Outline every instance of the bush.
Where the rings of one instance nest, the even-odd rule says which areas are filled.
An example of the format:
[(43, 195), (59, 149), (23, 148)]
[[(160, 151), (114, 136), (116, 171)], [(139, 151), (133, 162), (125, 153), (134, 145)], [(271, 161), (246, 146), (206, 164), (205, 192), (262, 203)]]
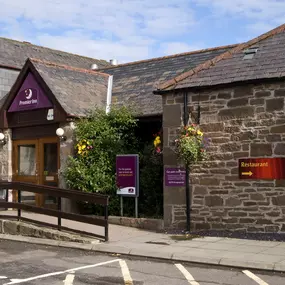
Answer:
[(141, 156), (140, 161), (140, 206), (139, 204), (140, 213), (147, 217), (162, 217), (163, 213), (163, 162), (162, 155), (154, 152), (153, 149), (152, 143), (145, 147), (144, 151)]
[[(162, 216), (162, 185), (163, 173), (162, 158), (154, 153), (152, 146), (147, 145), (141, 152), (135, 132), (137, 127), (137, 122), (134, 116), (126, 107), (118, 108), (113, 107), (107, 115), (104, 110), (97, 108), (86, 118), (79, 120), (76, 125), (75, 134), (76, 139), (75, 156), (68, 158), (67, 165), (64, 174), (66, 182), (69, 187), (87, 192), (100, 193), (110, 195), (109, 215), (120, 215), (120, 203), (118, 195), (116, 193), (116, 154), (131, 154), (138, 153), (140, 157), (140, 186), (139, 209), (141, 214), (145, 216)], [(129, 216), (134, 216), (134, 199), (124, 199), (124, 215)], [(86, 212), (101, 215), (103, 211), (97, 206), (89, 207), (81, 203), (81, 208)]]
[(75, 134), (77, 142), (75, 149), (76, 155), (73, 157), (69, 157), (64, 175), (66, 182), (68, 186), (77, 189), (88, 192), (98, 192), (106, 194), (112, 194), (115, 190), (115, 167), (116, 155), (130, 153), (137, 151), (137, 140), (134, 134), (136, 126), (136, 121), (129, 110), (124, 107), (119, 109), (113, 107), (109, 114), (106, 114), (104, 110), (96, 109), (86, 118), (79, 120), (76, 125)]

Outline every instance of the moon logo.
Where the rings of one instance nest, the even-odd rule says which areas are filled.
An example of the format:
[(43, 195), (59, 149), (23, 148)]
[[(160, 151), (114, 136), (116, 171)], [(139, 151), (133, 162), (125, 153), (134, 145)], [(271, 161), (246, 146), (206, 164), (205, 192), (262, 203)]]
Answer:
[(30, 100), (31, 99), (33, 94), (31, 89), (26, 89), (25, 92), (27, 101), (28, 100)]

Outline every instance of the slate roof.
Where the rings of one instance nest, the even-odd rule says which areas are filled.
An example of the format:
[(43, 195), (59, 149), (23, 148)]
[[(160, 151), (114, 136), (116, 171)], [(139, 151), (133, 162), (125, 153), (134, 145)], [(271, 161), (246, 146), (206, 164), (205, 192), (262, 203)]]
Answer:
[[(256, 80), (285, 77), (285, 24), (284, 24), (264, 34), (245, 43), (241, 44), (222, 54), (176, 77), (161, 84), (155, 94), (164, 91), (185, 88), (211, 86), (236, 82), (243, 82), (252, 80)], [(257, 48), (257, 52), (249, 59), (244, 59), (245, 53), (243, 53), (250, 48)]]
[(162, 114), (162, 100), (160, 96), (153, 96), (153, 90), (156, 89), (158, 82), (162, 82), (169, 79), (190, 69), (231, 49), (237, 45), (226, 46), (179, 54), (135, 62), (119, 65), (101, 69), (104, 72), (114, 76), (113, 80), (112, 103), (117, 101), (120, 104), (126, 104), (130, 103), (138, 107), (140, 115), (155, 115)]
[(108, 82), (109, 75), (104, 73), (67, 66), (40, 60), (38, 59), (30, 59), (30, 60), (42, 78), (48, 86), (56, 98), (68, 115), (75, 116), (84, 116), (93, 108), (97, 105), (98, 107), (106, 106)]
[(8, 96), (8, 93), (2, 97), (0, 97), (0, 111), (5, 102)]
[(0, 37), (0, 66), (2, 66), (20, 69), (22, 68), (28, 58), (37, 58), (48, 61), (55, 62), (81, 68), (90, 69), (91, 65), (95, 63), (101, 68), (110, 65), (107, 61), (82, 56), (52, 49), (31, 44), (26, 42), (22, 42)]

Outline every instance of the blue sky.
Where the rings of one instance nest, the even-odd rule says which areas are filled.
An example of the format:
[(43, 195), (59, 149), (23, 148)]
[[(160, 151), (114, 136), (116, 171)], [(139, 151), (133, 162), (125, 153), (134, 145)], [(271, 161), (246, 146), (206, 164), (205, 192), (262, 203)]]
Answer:
[(91, 57), (109, 60), (115, 58), (121, 63), (184, 52), (200, 49), (243, 42), (261, 34), (285, 22), (285, 0), (106, 0), (102, 1), (96, 0), (0, 0), (0, 36), (11, 38)]

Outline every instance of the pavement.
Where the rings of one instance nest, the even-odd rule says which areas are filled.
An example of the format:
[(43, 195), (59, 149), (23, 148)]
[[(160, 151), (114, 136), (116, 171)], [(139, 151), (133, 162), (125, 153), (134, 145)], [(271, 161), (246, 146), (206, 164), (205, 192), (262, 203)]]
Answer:
[(285, 279), (284, 275), (280, 273), (265, 272), (253, 270), (240, 270), (229, 268), (210, 266), (199, 266), (183, 262), (176, 262), (156, 261), (152, 259), (136, 259), (134, 258), (103, 254), (92, 251), (85, 251), (74, 249), (62, 248), (39, 245), (28, 244), (21, 242), (8, 241), (0, 240), (0, 285), (14, 284), (47, 285), (88, 285), (92, 284), (101, 285), (141, 285), (145, 284), (152, 285), (190, 285), (284, 285)]
[[(110, 242), (95, 242), (88, 244), (81, 244), (77, 243), (34, 238), (18, 236), (0, 235), (1, 239), (21, 241), (37, 244), (43, 244), (62, 247), (83, 249), (100, 253), (118, 254), (130, 257), (144, 257), (170, 261), (173, 262), (188, 262), (200, 264), (226, 266), (244, 269), (255, 269), (281, 272), (285, 272), (285, 243), (273, 241), (260, 241), (240, 239), (212, 237), (196, 238), (189, 240), (177, 240), (176, 236), (166, 234), (151, 232), (133, 228), (115, 225), (110, 225)], [(101, 234), (103, 233), (103, 228), (64, 220), (63, 219), (62, 224), (69, 227)], [(39, 220), (44, 220), (47, 222), (56, 222), (55, 218), (33, 214), (26, 213), (22, 215)]]

